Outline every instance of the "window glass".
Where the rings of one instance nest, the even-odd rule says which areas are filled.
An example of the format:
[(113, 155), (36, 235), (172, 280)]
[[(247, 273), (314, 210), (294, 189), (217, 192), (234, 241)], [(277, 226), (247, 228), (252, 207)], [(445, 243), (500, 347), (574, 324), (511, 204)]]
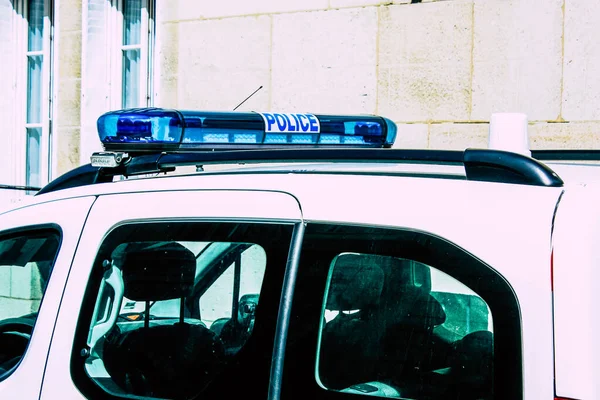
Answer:
[(27, 0), (28, 20), (28, 51), (41, 51), (43, 48), (43, 34), (45, 9), (44, 4), (45, 0)]
[(43, 55), (36, 54), (28, 56), (28, 66), (27, 75), (28, 83), (27, 87), (28, 91), (27, 98), (27, 123), (32, 124), (41, 123), (42, 118), (43, 92)]
[(442, 307), (446, 316), (445, 322), (435, 328), (434, 332), (445, 340), (452, 342), (462, 339), (465, 336), (474, 332), (487, 330), (493, 333), (493, 322), (491, 312), (487, 304), (484, 300), (466, 286), (450, 276), (434, 268), (428, 268), (431, 275), (431, 295)]
[(121, 46), (122, 56), (122, 69), (121, 73), (122, 85), (122, 108), (129, 108), (141, 106), (141, 101), (140, 93), (143, 80), (142, 71), (142, 52), (143, 48), (142, 31), (142, 18), (145, 13), (147, 15), (149, 9), (147, 1), (137, 0), (123, 0), (122, 6), (123, 24), (123, 33)]
[(27, 49), (26, 53), (27, 61), (27, 88), (26, 143), (26, 163), (25, 167), (26, 185), (38, 187), (42, 185), (42, 170), (41, 166), (42, 156), (42, 134), (44, 107), (48, 107), (48, 102), (44, 100), (44, 64), (48, 61), (44, 49), (44, 18), (48, 11), (45, 6), (45, 0), (28, 0), (26, 4), (28, 28)]
[(208, 289), (200, 299), (200, 306), (201, 314), (210, 327), (214, 322), (220, 318), (231, 318), (233, 297), (234, 271), (233, 266), (229, 266), (219, 277)]
[(290, 223), (247, 223), (172, 221), (155, 221), (123, 224), (108, 232), (93, 263), (79, 315), (70, 359), (72, 380), (86, 399), (162, 398), (166, 399), (201, 398), (240, 398), (251, 392), (259, 398), (268, 398), (274, 339), (277, 325), (279, 306), (294, 225)]
[(142, 0), (123, 0), (124, 4), (123, 19), (123, 45), (132, 45), (139, 44), (141, 40), (141, 18)]
[(265, 249), (258, 244), (243, 242), (176, 240), (172, 233), (164, 240), (139, 241), (133, 236), (124, 236), (102, 250), (103, 273), (97, 291), (92, 319), (87, 332), (87, 344), (89, 351), (84, 366), (87, 376), (104, 391), (115, 396), (137, 396), (167, 398), (187, 398), (196, 394), (217, 377), (245, 345), (253, 333), (267, 259)]
[(323, 308), (318, 351), (317, 380), (323, 388), (350, 393), (374, 395), (384, 397), (442, 399), (450, 398), (471, 399), (491, 399), (493, 391), (493, 326), (491, 312), (485, 301), (469, 288), (454, 278), (434, 268), (412, 260), (377, 255), (346, 253), (334, 258), (328, 277)]
[(7, 377), (17, 366), (27, 349), (41, 303), (50, 275), (59, 246), (60, 238), (58, 233), (54, 231), (40, 231), (38, 232), (17, 234), (0, 239), (0, 379)]
[(521, 321), (517, 298), (513, 289), (497, 271), (447, 239), (428, 233), (412, 230), (312, 222), (306, 226), (295, 285), (286, 348), (281, 390), (281, 398), (308, 398), (316, 400), (354, 398), (358, 395), (418, 399), (523, 399)]
[(139, 105), (140, 81), (140, 49), (132, 49), (130, 50), (123, 50), (123, 71), (122, 75), (123, 85), (122, 104), (123, 108), (131, 108)]
[(41, 152), (42, 128), (27, 128), (26, 131), (27, 135), (26, 148), (26, 185), (31, 186), (38, 187), (42, 185), (41, 176)]

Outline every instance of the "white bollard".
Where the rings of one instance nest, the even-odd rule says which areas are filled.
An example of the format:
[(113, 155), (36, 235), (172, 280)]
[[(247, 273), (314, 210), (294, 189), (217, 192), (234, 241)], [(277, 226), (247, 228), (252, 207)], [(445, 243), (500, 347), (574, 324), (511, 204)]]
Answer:
[(492, 149), (508, 151), (521, 154), (527, 156), (531, 156), (529, 145), (528, 128), (528, 122), (527, 115), (523, 113), (495, 113), (491, 115), (489, 130), (489, 139), (488, 148)]

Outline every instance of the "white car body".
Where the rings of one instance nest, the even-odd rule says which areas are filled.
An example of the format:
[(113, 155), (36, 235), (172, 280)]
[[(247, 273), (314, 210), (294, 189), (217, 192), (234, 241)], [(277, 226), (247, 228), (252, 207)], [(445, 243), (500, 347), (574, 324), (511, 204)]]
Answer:
[[(274, 223), (295, 226), (299, 236), (289, 243), (288, 280), (304, 272), (297, 269), (297, 257), (302, 249), (303, 227), (313, 224), (386, 228), (427, 234), (451, 243), (487, 265), (511, 287), (518, 304), (521, 339), (520, 367), (522, 378), (521, 399), (600, 399), (600, 381), (596, 377), (600, 371), (600, 319), (595, 300), (600, 288), (600, 207), (600, 174), (597, 166), (554, 163), (546, 164), (566, 182), (561, 188), (466, 180), (464, 167), (411, 162), (399, 164), (393, 162), (364, 164), (349, 162), (336, 163), (306, 163), (299, 165), (283, 163), (252, 168), (225, 168), (212, 171), (83, 185), (36, 196), (33, 202), (0, 214), (0, 234), (27, 226), (53, 224), (61, 228), (62, 242), (29, 346), (18, 368), (0, 383), (0, 399), (88, 399), (72, 377), (72, 360), (81, 356), (74, 347), (78, 321), (96, 256), (107, 235), (117, 227), (129, 224), (169, 221)], [(275, 379), (287, 367), (286, 359), (274, 357), (269, 394), (272, 399), (280, 395), (282, 382)], [(292, 301), (294, 294), (284, 286), (281, 299)], [(290, 328), (285, 315), (280, 315), (279, 330)], [(340, 391), (339, 396), (356, 397)]]

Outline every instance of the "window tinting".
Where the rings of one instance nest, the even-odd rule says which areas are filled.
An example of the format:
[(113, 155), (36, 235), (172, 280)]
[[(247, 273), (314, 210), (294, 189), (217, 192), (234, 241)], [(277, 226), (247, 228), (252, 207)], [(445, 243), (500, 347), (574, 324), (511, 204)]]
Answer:
[(341, 399), (364, 395), (418, 399), (522, 399), (522, 373), (521, 320), (516, 296), (506, 280), (491, 267), (464, 250), (444, 239), (427, 233), (406, 230), (311, 223), (306, 227), (292, 306), (281, 389), (282, 398)]
[[(245, 387), (266, 395), (278, 299), (286, 263), (292, 226), (237, 224), (157, 223), (121, 226), (108, 235), (96, 259), (74, 345), (72, 364), (74, 380), (88, 398), (150, 397), (172, 399), (201, 397), (210, 398), (216, 394), (236, 396)], [(266, 264), (273, 265), (269, 272)]]
[(493, 392), (493, 324), (490, 311), (485, 302), (466, 286), (448, 275), (426, 265), (411, 260), (374, 255), (345, 253), (336, 257), (329, 272), (323, 309), (318, 351), (317, 379), (323, 388), (350, 393), (399, 398), (464, 398), (491, 399)]

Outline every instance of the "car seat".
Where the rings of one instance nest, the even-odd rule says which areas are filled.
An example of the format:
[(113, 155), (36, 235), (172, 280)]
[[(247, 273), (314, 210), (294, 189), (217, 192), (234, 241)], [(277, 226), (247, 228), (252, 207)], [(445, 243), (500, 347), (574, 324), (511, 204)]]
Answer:
[(148, 309), (149, 302), (181, 298), (183, 303), (184, 298), (192, 293), (195, 275), (196, 261), (192, 252), (177, 242), (147, 244), (126, 249), (120, 258), (126, 297), (131, 300), (147, 302), (146, 313), (143, 327), (125, 332), (115, 329), (108, 335), (104, 345), (104, 363), (107, 371), (117, 385), (128, 393), (143, 396), (174, 398), (188, 397), (202, 390), (219, 370), (224, 351), (222, 343), (214, 333), (203, 326), (185, 323), (182, 309), (178, 320), (173, 323), (150, 326)]
[(484, 400), (493, 398), (493, 363), (494, 359), (493, 344), (493, 333), (489, 331), (477, 331), (468, 334), (463, 338), (455, 343), (451, 366), (451, 381), (456, 393), (456, 398), (468, 400)]
[[(253, 331), (255, 319), (255, 313), (259, 298), (259, 294), (246, 294), (241, 297), (238, 306), (236, 318), (232, 318), (227, 321), (220, 330), (220, 337), (224, 344), (227, 353), (232, 355), (237, 353), (241, 347), (245, 344)], [(217, 332), (214, 328), (213, 331)]]
[(422, 387), (422, 380), (425, 375), (437, 366), (434, 365), (436, 347), (433, 331), (435, 327), (445, 322), (446, 315), (442, 307), (436, 299), (430, 294), (427, 286), (408, 285), (398, 285), (397, 289), (388, 293), (382, 318), (385, 322), (385, 330), (382, 341), (382, 354), (380, 367), (385, 376), (389, 377), (392, 384), (400, 389), (404, 396), (420, 396), (422, 390), (427, 389)]
[(322, 333), (319, 357), (319, 376), (322, 383), (329, 389), (343, 389), (358, 384), (375, 380), (376, 376), (380, 329), (375, 310), (379, 303), (384, 281), (384, 274), (381, 268), (362, 255), (347, 254), (339, 258), (333, 268), (325, 309), (338, 312), (336, 317), (324, 325)]

